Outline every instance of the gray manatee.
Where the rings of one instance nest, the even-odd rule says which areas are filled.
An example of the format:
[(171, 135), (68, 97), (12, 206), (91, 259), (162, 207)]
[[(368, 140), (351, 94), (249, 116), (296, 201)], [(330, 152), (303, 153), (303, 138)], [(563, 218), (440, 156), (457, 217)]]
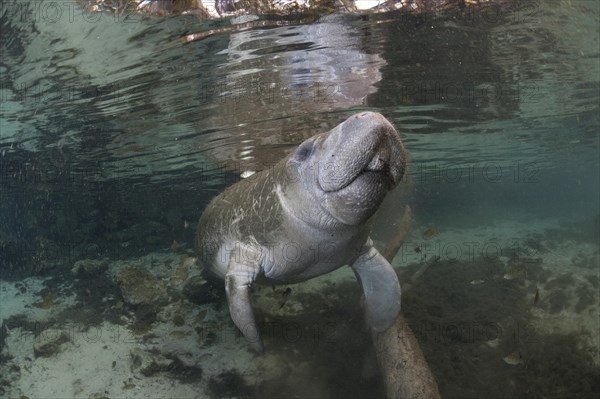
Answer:
[(254, 282), (281, 283), (285, 284), (301, 282), (348, 265), (352, 267), (363, 289), (368, 321), (376, 331), (383, 331), (393, 324), (400, 310), (401, 296), (398, 278), (390, 264), (374, 247), (369, 237), (373, 216), (386, 195), (402, 179), (406, 166), (406, 154), (399, 136), (393, 126), (380, 113), (364, 112), (352, 116), (329, 132), (316, 135), (306, 140), (294, 151), (271, 168), (258, 173), (231, 186), (211, 201), (199, 220), (195, 242), (199, 265), (224, 280), (230, 313), (235, 324), (258, 352), (262, 351), (263, 347), (251, 303), (251, 286)]

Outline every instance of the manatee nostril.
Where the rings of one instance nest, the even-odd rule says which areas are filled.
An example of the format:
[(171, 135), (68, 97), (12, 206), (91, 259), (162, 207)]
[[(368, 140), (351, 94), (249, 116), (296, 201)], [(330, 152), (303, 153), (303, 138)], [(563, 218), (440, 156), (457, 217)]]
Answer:
[(375, 156), (377, 157), (372, 158), (368, 165), (366, 166), (365, 170), (372, 171), (381, 171), (385, 169), (388, 165), (388, 164), (387, 160), (379, 156)]

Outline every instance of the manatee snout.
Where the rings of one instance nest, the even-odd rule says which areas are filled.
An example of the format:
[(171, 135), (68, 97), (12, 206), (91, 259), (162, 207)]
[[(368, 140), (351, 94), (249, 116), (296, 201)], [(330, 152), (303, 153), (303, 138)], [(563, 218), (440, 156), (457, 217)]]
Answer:
[(354, 182), (362, 174), (377, 174), (377, 181), (388, 185), (388, 190), (395, 186), (402, 178), (406, 165), (406, 154), (398, 133), (390, 122), (379, 113), (371, 112), (364, 112), (353, 116), (332, 130), (321, 146), (323, 151), (318, 169), (318, 179), (321, 189), (326, 192), (333, 192), (341, 190)]
[[(331, 131), (316, 135), (306, 140), (292, 153), (270, 169), (259, 172), (253, 178), (240, 181), (217, 196), (207, 207), (199, 220), (196, 242), (198, 257), (206, 268), (224, 279), (230, 313), (235, 324), (258, 352), (263, 348), (251, 302), (252, 284), (257, 281), (285, 284), (301, 282), (330, 272), (349, 264), (356, 273), (364, 292), (368, 318), (375, 331), (381, 331), (393, 324), (400, 310), (401, 293), (397, 275), (389, 263), (375, 248), (369, 236), (372, 217), (388, 192), (403, 177), (406, 161), (404, 148), (394, 127), (379, 113), (365, 112), (351, 117)], [(288, 248), (288, 243), (293, 243), (300, 256), (294, 260), (274, 248)]]

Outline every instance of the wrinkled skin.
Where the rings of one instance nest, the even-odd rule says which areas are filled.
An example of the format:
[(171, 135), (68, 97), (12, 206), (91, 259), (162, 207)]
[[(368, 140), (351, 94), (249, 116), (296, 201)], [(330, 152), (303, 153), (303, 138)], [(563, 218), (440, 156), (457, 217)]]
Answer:
[(382, 331), (392, 325), (400, 310), (400, 287), (396, 274), (390, 265), (375, 249), (369, 236), (372, 218), (385, 196), (402, 178), (406, 165), (406, 155), (398, 134), (392, 125), (379, 113), (364, 112), (352, 116), (329, 132), (311, 137), (271, 169), (263, 171), (230, 187), (209, 204), (199, 221), (196, 239), (198, 262), (207, 270), (224, 279), (230, 312), (233, 321), (257, 351), (262, 351), (263, 346), (251, 306), (251, 285), (259, 280), (274, 283), (296, 283), (330, 272), (345, 265), (352, 266), (363, 289), (369, 322), (375, 330)]

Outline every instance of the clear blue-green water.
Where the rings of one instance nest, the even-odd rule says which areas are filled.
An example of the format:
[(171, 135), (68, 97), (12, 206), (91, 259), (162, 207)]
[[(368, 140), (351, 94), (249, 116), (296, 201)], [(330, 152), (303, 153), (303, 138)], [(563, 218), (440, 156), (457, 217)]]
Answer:
[[(309, 136), (330, 129), (358, 110), (378, 110), (397, 127), (411, 156), (410, 181), (402, 186), (402, 201), (409, 201), (413, 210), (413, 231), (394, 263), (404, 277), (439, 256), (404, 296), (404, 309), (445, 398), (563, 398), (590, 397), (598, 389), (599, 345), (600, 113), (600, 5), (594, 0), (524, 1), (486, 13), (469, 12), (350, 14), (328, 15), (309, 23), (288, 23), (232, 29), (229, 21), (206, 21), (190, 15), (151, 17), (83, 13), (77, 4), (49, 9), (46, 2), (4, 2), (0, 16), (0, 278), (11, 284), (38, 276), (58, 285), (79, 259), (102, 259), (112, 262), (140, 259), (152, 253), (192, 253), (195, 223), (210, 200), (246, 172), (266, 169)], [(335, 344), (316, 346), (314, 341), (285, 342), (273, 335), (266, 343), (285, 362), (301, 361), (311, 366), (301, 373), (272, 372), (249, 376), (243, 371), (222, 374), (201, 363), (205, 377), (177, 383), (194, 385), (197, 397), (385, 397), (369, 349), (368, 336), (362, 330), (357, 290), (340, 284), (328, 318), (351, 318)], [(12, 346), (3, 343), (2, 367), (20, 367), (2, 381), (2, 394), (35, 396), (24, 387), (26, 368)], [(327, 322), (318, 315), (325, 297), (307, 298), (302, 316), (263, 314), (296, 323)], [(4, 342), (17, 327), (26, 330), (34, 322), (9, 310), (7, 296), (1, 301)], [(392, 205), (376, 223), (377, 240), (389, 239), (404, 208)], [(120, 387), (107, 389), (110, 397), (154, 394)], [(96, 393), (84, 388), (46, 395), (81, 397)], [(46, 286), (46, 291), (68, 296), (68, 289)], [(502, 358), (518, 352), (519, 364), (510, 364)], [(105, 295), (91, 283), (87, 296)], [(38, 300), (48, 293), (43, 289), (29, 293)], [(60, 325), (60, 314), (44, 321)], [(191, 36), (214, 29), (212, 35)], [(110, 362), (102, 373), (111, 374)]]

